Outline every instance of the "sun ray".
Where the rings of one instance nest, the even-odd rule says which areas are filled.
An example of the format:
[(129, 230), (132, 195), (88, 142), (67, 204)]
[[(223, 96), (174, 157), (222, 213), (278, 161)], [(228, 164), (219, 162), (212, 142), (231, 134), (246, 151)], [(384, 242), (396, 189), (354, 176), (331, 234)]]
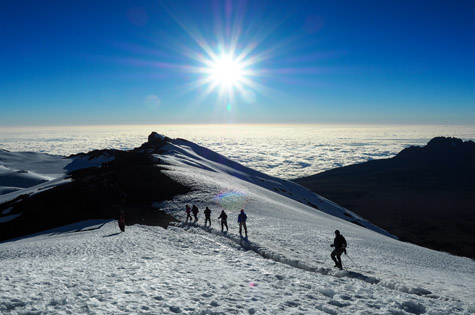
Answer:
[[(206, 23), (191, 19), (187, 11), (176, 2), (168, 12), (183, 31), (184, 37), (177, 36), (166, 41), (171, 49), (179, 54), (177, 56), (185, 57), (181, 65), (175, 65), (180, 72), (188, 73), (187, 80), (181, 92), (188, 93), (197, 92), (193, 102), (208, 100), (211, 95), (215, 95), (215, 105), (230, 107), (230, 103), (237, 102), (233, 106), (241, 102), (254, 103), (258, 94), (275, 99), (276, 95), (282, 95), (282, 91), (276, 91), (268, 87), (269, 82), (279, 79), (279, 74), (294, 73), (284, 67), (278, 69), (272, 68), (272, 59), (295, 49), (295, 41), (299, 39), (299, 35), (293, 35), (275, 40), (275, 31), (280, 28), (288, 17), (287, 13), (277, 15), (277, 19), (271, 18), (260, 21), (247, 18), (246, 10), (248, 3), (244, 1), (232, 2), (212, 2), (212, 24)], [(171, 64), (155, 64), (159, 67), (175, 67)], [(206, 27), (211, 24), (211, 28)]]

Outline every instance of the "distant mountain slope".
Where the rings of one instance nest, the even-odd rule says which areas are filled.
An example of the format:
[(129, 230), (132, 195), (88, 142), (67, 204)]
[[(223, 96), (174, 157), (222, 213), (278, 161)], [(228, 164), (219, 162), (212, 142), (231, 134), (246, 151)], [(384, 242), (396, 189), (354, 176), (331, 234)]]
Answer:
[(434, 249), (475, 258), (475, 244), (472, 239), (475, 228), (475, 145), (473, 141), (464, 142), (455, 138), (438, 137), (433, 139), (425, 147), (412, 147), (402, 150), (395, 158), (370, 161), (365, 163), (343, 167), (296, 180), (296, 182), (338, 203), (375, 223), (401, 239)]

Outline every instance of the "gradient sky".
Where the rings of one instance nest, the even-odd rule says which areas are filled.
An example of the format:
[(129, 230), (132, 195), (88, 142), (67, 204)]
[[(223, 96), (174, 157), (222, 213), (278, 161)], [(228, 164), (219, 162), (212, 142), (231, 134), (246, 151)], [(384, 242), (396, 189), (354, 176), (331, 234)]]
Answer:
[[(391, 123), (475, 124), (475, 1), (170, 1), (37, 1), (5, 0), (0, 6), (0, 125), (36, 124), (247, 123)], [(233, 52), (237, 56), (246, 53), (246, 85), (233, 90), (233, 95), (220, 95), (218, 89), (212, 90), (202, 69), (206, 67), (202, 61), (225, 52)]]

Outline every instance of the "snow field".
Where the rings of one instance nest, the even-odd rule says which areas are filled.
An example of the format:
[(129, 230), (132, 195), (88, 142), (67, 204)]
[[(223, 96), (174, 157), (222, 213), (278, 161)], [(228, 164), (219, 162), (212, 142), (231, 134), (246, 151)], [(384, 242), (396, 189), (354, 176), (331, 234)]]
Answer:
[(461, 307), (438, 299), (421, 297), (389, 289), (358, 280), (303, 271), (262, 257), (251, 251), (244, 250), (232, 240), (212, 234), (198, 227), (171, 227), (167, 230), (158, 227), (138, 226), (127, 227), (125, 233), (120, 233), (115, 222), (110, 222), (95, 230), (44, 234), (1, 244), (0, 255), (3, 272), (0, 278), (0, 313), (5, 314), (77, 314), (81, 313), (102, 314), (269, 314), (338, 314), (345, 313), (366, 314), (381, 313), (446, 314), (464, 312)]

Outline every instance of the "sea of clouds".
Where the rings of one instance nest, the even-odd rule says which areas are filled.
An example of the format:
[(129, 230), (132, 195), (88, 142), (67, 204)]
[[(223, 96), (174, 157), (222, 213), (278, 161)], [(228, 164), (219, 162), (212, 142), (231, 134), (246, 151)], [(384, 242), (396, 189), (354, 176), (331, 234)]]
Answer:
[(468, 140), (475, 140), (475, 126), (452, 126), (430, 125), (419, 126), (397, 125), (384, 126), (342, 125), (142, 125), (138, 126), (123, 125), (113, 126), (0, 127), (0, 149), (17, 152), (30, 151), (69, 156), (67, 155), (99, 149), (111, 148), (125, 150), (132, 149), (147, 141), (148, 134), (154, 131), (172, 138), (183, 138), (204, 146), (240, 163), (262, 172), (285, 179), (289, 179), (307, 176), (337, 167), (364, 162), (372, 159), (389, 158), (411, 145), (423, 146), (432, 138), (438, 136), (450, 136)]

